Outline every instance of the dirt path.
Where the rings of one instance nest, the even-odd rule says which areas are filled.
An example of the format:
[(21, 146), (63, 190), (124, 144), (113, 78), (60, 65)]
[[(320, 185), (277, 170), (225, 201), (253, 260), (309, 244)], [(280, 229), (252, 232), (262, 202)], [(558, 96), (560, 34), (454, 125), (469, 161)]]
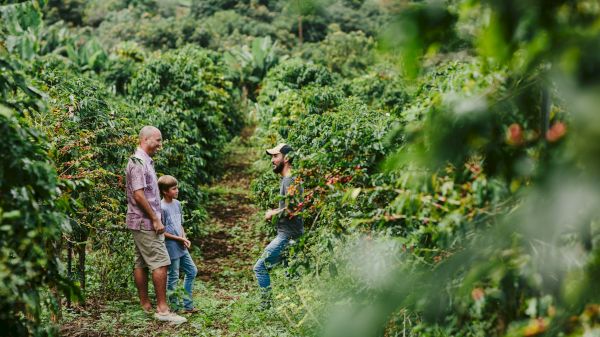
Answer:
[(256, 243), (256, 235), (254, 229), (254, 219), (258, 210), (252, 203), (249, 192), (252, 175), (250, 169), (253, 159), (251, 149), (241, 146), (234, 146), (229, 152), (224, 169), (224, 175), (207, 189), (209, 203), (207, 209), (209, 216), (209, 234), (194, 241), (200, 248), (202, 258), (198, 265), (199, 271), (198, 276), (201, 280), (218, 285), (223, 280), (223, 271), (238, 273), (251, 268), (253, 261), (252, 251)]

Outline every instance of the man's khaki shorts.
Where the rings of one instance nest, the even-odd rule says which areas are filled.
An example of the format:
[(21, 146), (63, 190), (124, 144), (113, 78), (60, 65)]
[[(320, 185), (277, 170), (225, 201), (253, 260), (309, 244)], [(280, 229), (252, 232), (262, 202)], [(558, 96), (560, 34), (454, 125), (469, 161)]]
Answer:
[(165, 239), (164, 234), (157, 235), (155, 231), (139, 230), (131, 230), (134, 240), (136, 248), (135, 249), (135, 268), (144, 268), (148, 267), (151, 271), (161, 267), (170, 265), (170, 260), (168, 252), (165, 245)]

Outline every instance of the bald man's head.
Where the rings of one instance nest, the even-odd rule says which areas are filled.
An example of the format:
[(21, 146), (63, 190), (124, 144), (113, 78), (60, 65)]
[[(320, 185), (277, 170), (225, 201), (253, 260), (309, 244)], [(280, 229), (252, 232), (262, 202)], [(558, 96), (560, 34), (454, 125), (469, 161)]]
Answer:
[(140, 146), (148, 155), (152, 156), (161, 148), (162, 144), (162, 137), (161, 133), (159, 129), (153, 126), (144, 126), (140, 131), (139, 136)]
[(160, 134), (160, 130), (157, 128), (153, 126), (147, 125), (142, 128), (139, 133), (139, 138), (140, 142), (141, 140), (151, 136), (156, 133)]

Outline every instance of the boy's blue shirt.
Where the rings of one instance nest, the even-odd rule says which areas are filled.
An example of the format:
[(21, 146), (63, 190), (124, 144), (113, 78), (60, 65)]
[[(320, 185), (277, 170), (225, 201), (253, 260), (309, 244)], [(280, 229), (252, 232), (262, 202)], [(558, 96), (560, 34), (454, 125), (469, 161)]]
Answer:
[[(176, 236), (183, 236), (183, 216), (180, 202), (174, 198), (171, 203), (167, 203), (163, 198), (161, 202), (162, 217), (166, 232)], [(165, 238), (165, 244), (171, 260), (177, 259), (186, 254), (187, 250), (181, 241), (173, 240)]]

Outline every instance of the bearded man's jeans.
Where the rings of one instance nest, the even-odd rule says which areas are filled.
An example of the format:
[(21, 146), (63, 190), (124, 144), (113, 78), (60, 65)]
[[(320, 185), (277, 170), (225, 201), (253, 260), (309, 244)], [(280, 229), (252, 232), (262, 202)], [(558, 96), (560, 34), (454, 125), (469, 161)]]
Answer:
[(266, 247), (260, 259), (255, 263), (254, 270), (258, 283), (261, 289), (266, 290), (270, 288), (270, 277), (268, 271), (281, 262), (282, 252), (289, 243), (289, 239), (283, 234), (279, 234)]

